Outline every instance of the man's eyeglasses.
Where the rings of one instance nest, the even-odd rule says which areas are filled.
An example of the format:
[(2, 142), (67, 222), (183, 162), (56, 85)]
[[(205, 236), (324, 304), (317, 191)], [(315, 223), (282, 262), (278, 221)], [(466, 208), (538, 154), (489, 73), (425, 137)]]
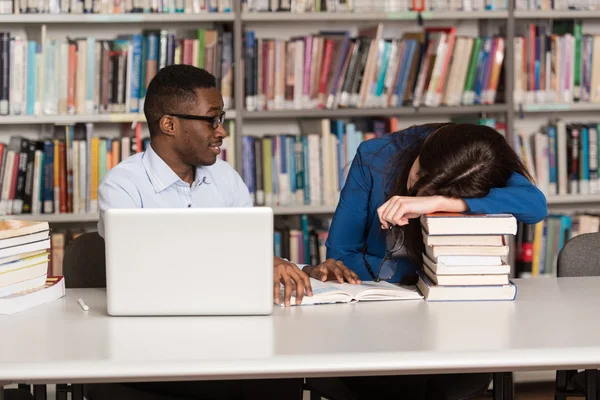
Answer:
[(397, 270), (396, 253), (401, 250), (404, 244), (404, 232), (402, 228), (398, 226), (390, 226), (386, 233), (386, 253), (379, 267), (377, 274), (374, 273), (366, 258), (366, 244), (363, 253), (363, 260), (369, 273), (375, 282), (379, 282), (381, 280), (387, 280), (393, 277)]
[(210, 122), (211, 129), (218, 129), (219, 125), (223, 124), (225, 117), (225, 111), (223, 111), (217, 116), (200, 116), (184, 114), (170, 113), (165, 114), (183, 119), (194, 120), (200, 120)]

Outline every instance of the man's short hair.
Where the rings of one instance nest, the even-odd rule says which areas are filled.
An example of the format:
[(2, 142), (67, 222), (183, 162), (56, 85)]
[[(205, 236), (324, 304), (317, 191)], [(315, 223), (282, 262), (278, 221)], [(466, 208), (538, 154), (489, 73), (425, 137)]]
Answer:
[(205, 70), (193, 66), (180, 64), (165, 67), (160, 70), (151, 81), (146, 92), (144, 107), (144, 111), (151, 137), (157, 132), (157, 122), (164, 115), (170, 112), (182, 112), (177, 107), (180, 103), (196, 101), (195, 89), (207, 89), (216, 87), (216, 80), (214, 76)]

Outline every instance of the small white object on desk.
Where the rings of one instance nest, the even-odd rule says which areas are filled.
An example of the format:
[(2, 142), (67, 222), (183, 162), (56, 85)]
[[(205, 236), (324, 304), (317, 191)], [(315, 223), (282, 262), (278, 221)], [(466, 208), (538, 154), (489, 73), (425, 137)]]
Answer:
[(79, 298), (77, 301), (81, 307), (84, 311), (88, 311), (89, 309), (88, 305), (84, 302), (82, 298)]

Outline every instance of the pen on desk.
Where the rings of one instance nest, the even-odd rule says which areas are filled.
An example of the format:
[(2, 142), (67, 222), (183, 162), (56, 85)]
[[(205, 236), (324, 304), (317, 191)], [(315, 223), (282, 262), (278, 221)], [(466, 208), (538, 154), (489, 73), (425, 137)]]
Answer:
[(88, 311), (89, 309), (88, 305), (82, 300), (84, 299), (79, 298), (77, 301), (81, 307), (84, 311)]

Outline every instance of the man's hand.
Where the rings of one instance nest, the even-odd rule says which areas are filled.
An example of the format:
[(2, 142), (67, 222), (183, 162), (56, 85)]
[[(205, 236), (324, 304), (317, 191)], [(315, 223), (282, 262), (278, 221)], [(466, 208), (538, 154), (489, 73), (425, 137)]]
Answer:
[(274, 257), (274, 298), (276, 302), (279, 302), (280, 296), (280, 287), (282, 283), (284, 286), (284, 304), (286, 307), (290, 306), (290, 302), (293, 290), (296, 290), (296, 305), (301, 304), (304, 295), (312, 296), (312, 290), (309, 276), (301, 270), (294, 264), (277, 257)]
[(346, 267), (341, 261), (337, 261), (333, 259), (329, 259), (317, 266), (306, 266), (302, 269), (311, 277), (324, 282), (328, 280), (337, 280), (340, 284), (345, 281), (352, 284), (360, 284), (361, 282), (357, 274)]
[(464, 212), (469, 210), (465, 201), (461, 199), (456, 199), (439, 196), (424, 196), (420, 197), (404, 196), (394, 196), (377, 209), (377, 212), (383, 229), (387, 229), (391, 225), (396, 225), (400, 226), (407, 225), (410, 219), (419, 217), (425, 214), (437, 212)]

